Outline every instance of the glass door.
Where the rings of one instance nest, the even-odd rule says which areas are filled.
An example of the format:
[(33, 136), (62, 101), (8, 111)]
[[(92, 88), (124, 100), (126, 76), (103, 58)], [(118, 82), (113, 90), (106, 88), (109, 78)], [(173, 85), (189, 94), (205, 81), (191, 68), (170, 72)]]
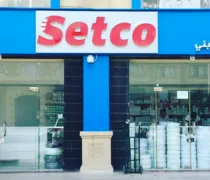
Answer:
[(63, 160), (62, 156), (63, 152), (63, 128), (64, 122), (63, 118), (64, 110), (64, 93), (63, 89), (64, 79), (64, 63), (62, 59), (41, 60), (33, 59), (7, 59), (5, 62), (1, 61), (0, 64), (0, 127), (0, 171), (29, 171), (43, 169), (48, 170), (63, 169)]
[[(131, 121), (140, 121), (147, 126), (147, 139), (141, 142), (147, 142), (147, 144), (141, 152), (145, 152), (142, 156), (142, 165), (148, 167), (147, 169), (155, 168), (162, 169), (169, 169), (173, 170), (178, 169), (210, 169), (210, 91), (209, 87), (210, 81), (210, 69), (209, 60), (198, 60), (192, 61), (180, 59), (172, 60), (173, 59), (163, 60), (159, 59), (155, 60), (142, 60), (134, 59), (129, 62), (130, 103), (130, 116)], [(147, 101), (148, 93), (151, 101)], [(149, 118), (147, 115), (148, 111), (150, 113)], [(142, 104), (141, 102), (145, 103), (145, 99), (147, 104)], [(147, 165), (151, 162), (151, 166)]]
[(191, 134), (192, 134), (193, 140), (195, 139), (196, 149), (194, 146), (194, 142), (192, 142), (191, 153), (192, 161), (191, 159), (192, 167), (193, 169), (197, 168), (198, 169), (209, 169), (210, 167), (210, 125), (210, 99), (209, 88), (191, 88), (190, 90), (191, 114), (191, 123), (193, 130)]
[(188, 118), (188, 123), (186, 124), (186, 119), (190, 113), (190, 103), (189, 88), (168, 87), (170, 88), (165, 87), (161, 87), (161, 91), (155, 92), (156, 102), (156, 109), (155, 107), (156, 115), (156, 119), (157, 125), (156, 129), (157, 139), (156, 145), (157, 153), (157, 162), (159, 162), (155, 165), (159, 168), (165, 168), (173, 170), (174, 169), (187, 168), (191, 168), (191, 163), (190, 159), (191, 153), (191, 149), (189, 148), (191, 144), (191, 134), (186, 133), (191, 126), (190, 118)]
[(0, 88), (0, 95), (1, 116), (0, 120), (1, 128), (1, 132), (0, 139), (1, 137), (0, 150), (0, 171), (22, 171), (35, 170), (39, 168), (39, 119), (39, 112), (40, 102), (39, 91), (38, 87), (34, 86), (33, 87), (25, 85), (4, 85), (2, 84)]

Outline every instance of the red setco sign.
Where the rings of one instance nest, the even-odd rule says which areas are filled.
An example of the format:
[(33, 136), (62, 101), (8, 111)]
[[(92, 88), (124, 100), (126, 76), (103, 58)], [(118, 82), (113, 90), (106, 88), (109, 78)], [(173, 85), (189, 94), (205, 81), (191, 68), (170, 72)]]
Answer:
[[(45, 16), (46, 12), (41, 12), (42, 20), (39, 16), (39, 23), (36, 28), (37, 32), (37, 44), (36, 48), (37, 52), (42, 52), (75, 53), (79, 52), (90, 53), (105, 53), (103, 52), (112, 53), (145, 53), (140, 51), (144, 50), (147, 54), (147, 49), (152, 53), (157, 53), (157, 21), (157, 17), (154, 17), (155, 13), (150, 11), (154, 15), (148, 21), (139, 21), (128, 18), (122, 18), (119, 12), (86, 12), (86, 18), (75, 18), (75, 13), (82, 13), (77, 11), (75, 12), (56, 12), (52, 13), (48, 12), (47, 16)], [(128, 14), (133, 12), (124, 12), (123, 16)], [(114, 14), (118, 15), (117, 19), (114, 18)], [(72, 13), (72, 16), (67, 16), (68, 13)], [(86, 11), (82, 11), (83, 13)]]

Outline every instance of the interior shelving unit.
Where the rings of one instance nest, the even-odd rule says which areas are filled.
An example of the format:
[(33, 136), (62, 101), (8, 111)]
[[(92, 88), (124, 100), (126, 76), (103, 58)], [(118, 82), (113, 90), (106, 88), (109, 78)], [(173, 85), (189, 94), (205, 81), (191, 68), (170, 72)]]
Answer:
[[(203, 88), (203, 89), (184, 88), (183, 91), (188, 91), (189, 95), (189, 99), (177, 99), (177, 93), (178, 89), (172, 88), (167, 88), (167, 91), (157, 92), (151, 91), (151, 93), (145, 93), (140, 91), (138, 92), (130, 92), (130, 113), (129, 111), (131, 121), (141, 122), (143, 126), (147, 126), (155, 122), (156, 114), (159, 115), (162, 108), (166, 109), (166, 114), (168, 115), (171, 122), (180, 122), (184, 126), (184, 120), (186, 116), (187, 116), (189, 112), (195, 112), (201, 117), (201, 121), (200, 125), (206, 126), (210, 126), (210, 95), (208, 89)], [(182, 88), (181, 89), (182, 92)]]
[(46, 108), (44, 112), (46, 119), (46, 121), (45, 126), (49, 127), (47, 130), (47, 136), (46, 151), (44, 159), (45, 161), (45, 168), (50, 169), (59, 169), (63, 167), (63, 138), (64, 134), (63, 130), (64, 124), (64, 120), (63, 116), (64, 112), (64, 92), (63, 87), (56, 87), (52, 92), (48, 92), (46, 95), (46, 102), (45, 104)]

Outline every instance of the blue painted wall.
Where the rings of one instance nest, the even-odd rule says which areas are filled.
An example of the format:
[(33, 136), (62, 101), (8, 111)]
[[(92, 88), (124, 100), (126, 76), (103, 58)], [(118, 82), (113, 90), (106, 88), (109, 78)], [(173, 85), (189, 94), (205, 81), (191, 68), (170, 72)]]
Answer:
[(35, 11), (27, 10), (21, 10), (16, 9), (12, 10), (0, 10), (0, 21), (1, 25), (0, 32), (0, 54), (35, 54)]
[[(210, 43), (210, 26), (209, 22), (210, 14), (210, 10), (172, 10), (162, 10), (158, 9), (158, 37), (159, 55), (185, 55), (210, 54), (210, 51), (206, 50), (202, 50), (201, 52), (195, 52), (195, 44), (202, 44), (204, 39), (205, 40)], [(35, 9), (16, 9), (0, 8), (0, 21), (1, 25), (0, 32), (0, 54), (35, 54)], [(130, 10), (125, 10), (124, 9), (125, 13), (129, 13)], [(108, 11), (114, 11), (112, 10), (105, 10)], [(146, 11), (144, 10), (138, 10), (141, 11)]]
[(142, 5), (142, 3), (140, 3), (144, 0), (131, 0), (132, 4), (132, 9), (141, 9)]
[(209, 21), (210, 17), (210, 10), (206, 11), (160, 11), (159, 14), (158, 29), (159, 39), (159, 54), (186, 54), (184, 55), (191, 54), (210, 54), (210, 51), (206, 50), (199, 52), (199, 53), (195, 51), (195, 44), (202, 44), (204, 39), (205, 40), (210, 43), (210, 25)]
[(60, 8), (60, 0), (51, 0), (51, 8)]
[(83, 130), (86, 131), (108, 131), (110, 130), (109, 125), (109, 111), (110, 113), (109, 104), (109, 56), (105, 55), (98, 55), (97, 58), (96, 62), (92, 64), (87, 63), (87, 56), (84, 56), (83, 67), (83, 77), (84, 75), (83, 82), (83, 112), (84, 118), (83, 116), (84, 125)]

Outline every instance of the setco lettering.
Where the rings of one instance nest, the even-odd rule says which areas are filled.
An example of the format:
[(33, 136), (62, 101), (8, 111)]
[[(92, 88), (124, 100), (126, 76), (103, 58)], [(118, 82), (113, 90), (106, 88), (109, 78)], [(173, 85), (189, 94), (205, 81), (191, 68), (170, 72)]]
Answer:
[[(123, 47), (127, 45), (129, 41), (133, 41), (136, 46), (143, 47), (147, 46), (153, 43), (156, 37), (156, 28), (152, 24), (148, 23), (137, 24), (133, 30), (131, 30), (132, 23), (126, 22), (121, 22), (112, 26), (110, 32), (109, 37), (102, 38), (103, 32), (107, 30), (108, 24), (105, 17), (101, 16), (96, 18), (92, 24), (87, 24), (81, 21), (79, 22), (74, 22), (68, 25), (68, 28), (63, 33), (63, 30), (53, 25), (54, 23), (58, 23), (59, 25), (63, 26), (67, 18), (57, 15), (49, 16), (42, 22), (42, 31), (46, 34), (52, 37), (51, 38), (47, 38), (40, 35), (38, 36), (37, 43), (41, 45), (48, 46), (54, 46), (58, 44), (65, 38), (66, 43), (72, 46), (81, 46), (85, 44), (86, 39), (92, 30), (92, 43), (96, 46), (105, 46), (107, 39), (114, 45), (118, 47)], [(125, 37), (121, 37), (121, 33), (124, 31), (131, 34), (132, 39), (128, 39), (129, 36)]]

